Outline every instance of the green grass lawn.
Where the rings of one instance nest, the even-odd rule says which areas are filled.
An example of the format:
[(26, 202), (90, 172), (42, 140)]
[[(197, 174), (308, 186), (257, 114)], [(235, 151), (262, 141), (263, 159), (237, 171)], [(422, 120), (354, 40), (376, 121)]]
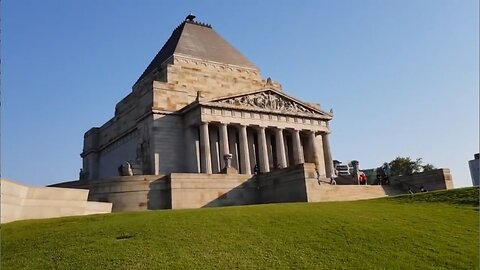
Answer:
[(479, 269), (479, 224), (478, 187), (442, 192), (435, 192), (395, 198), (350, 202), (280, 204), (186, 210), (172, 210), (124, 213), (13, 222), (1, 226), (1, 269), (235, 269)]

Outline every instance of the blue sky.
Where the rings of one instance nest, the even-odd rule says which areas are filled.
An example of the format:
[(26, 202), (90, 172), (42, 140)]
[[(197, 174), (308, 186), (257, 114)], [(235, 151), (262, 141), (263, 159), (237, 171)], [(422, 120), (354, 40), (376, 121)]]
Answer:
[(4, 177), (30, 184), (41, 185), (77, 179), (80, 166), (84, 132), (93, 126), (99, 126), (113, 116), (115, 104), (131, 91), (131, 87), (176, 27), (192, 11), (199, 21), (208, 23), (261, 69), (263, 76), (281, 82), (285, 92), (304, 101), (320, 103), (325, 110), (333, 108), (335, 116), (331, 124), (331, 145), (334, 159), (343, 160), (358, 159), (363, 168), (376, 167), (399, 156), (421, 157), (425, 162), (451, 169), (456, 187), (472, 185), (467, 163), (479, 149), (479, 1), (469, 0), (358, 0), (266, 1), (222, 1), (86, 0), (80, 1), (42, 0), (3, 0), (1, 10), (2, 101), (1, 116), (1, 172)]

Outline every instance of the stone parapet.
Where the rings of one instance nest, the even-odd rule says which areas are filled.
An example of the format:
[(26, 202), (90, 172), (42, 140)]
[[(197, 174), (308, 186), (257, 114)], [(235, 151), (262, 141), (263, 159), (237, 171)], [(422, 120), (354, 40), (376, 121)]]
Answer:
[(68, 216), (84, 215), (102, 213), (110, 213), (112, 208), (112, 203), (107, 203), (91, 202), (87, 201), (89, 190), (65, 188), (49, 187), (35, 187), (24, 185), (9, 180), (1, 179), (1, 223), (11, 222), (16, 220), (35, 219)]
[(78, 188), (88, 188), (90, 191), (88, 199), (92, 201), (107, 202), (113, 203), (112, 212), (127, 211), (140, 211), (150, 209), (167, 209), (171, 207), (170, 196), (170, 181), (167, 176), (161, 175), (154, 176), (152, 175), (140, 175), (138, 176), (132, 176), (112, 177), (104, 179), (98, 179), (87, 183), (79, 181), (68, 182), (56, 184), (55, 186), (71, 187)]
[(402, 190), (407, 191), (409, 187), (415, 192), (419, 192), (420, 187), (424, 186), (423, 187), (430, 191), (450, 189), (454, 188), (452, 176), (449, 169), (442, 168), (430, 171), (420, 173), (416, 173), (409, 175), (394, 177), (390, 180), (390, 185), (394, 186), (398, 189)]

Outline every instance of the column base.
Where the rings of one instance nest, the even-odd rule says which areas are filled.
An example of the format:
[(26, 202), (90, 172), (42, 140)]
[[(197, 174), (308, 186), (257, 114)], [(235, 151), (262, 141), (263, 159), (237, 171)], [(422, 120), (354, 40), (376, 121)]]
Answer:
[(221, 171), (222, 174), (238, 174), (238, 170), (235, 168), (231, 167), (229, 168), (223, 168)]

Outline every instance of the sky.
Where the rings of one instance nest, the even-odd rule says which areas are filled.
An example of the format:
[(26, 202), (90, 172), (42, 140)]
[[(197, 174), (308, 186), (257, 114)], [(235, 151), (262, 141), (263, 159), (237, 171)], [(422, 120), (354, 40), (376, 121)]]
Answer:
[(262, 76), (281, 82), (284, 92), (303, 101), (319, 103), (325, 111), (334, 110), (330, 139), (333, 158), (342, 161), (358, 159), (362, 168), (374, 168), (399, 156), (418, 158), (439, 168), (450, 168), (455, 187), (471, 186), (468, 163), (479, 150), (479, 5), (477, 0), (374, 0), (233, 1), (79, 0), (2, 0), (1, 8), (1, 176), (27, 184), (44, 185), (77, 179), (80, 167), (84, 133), (93, 126), (100, 126), (113, 116), (116, 103), (130, 92), (132, 86), (178, 25), (191, 12), (197, 16), (196, 20), (211, 24), (215, 30), (261, 69)]

